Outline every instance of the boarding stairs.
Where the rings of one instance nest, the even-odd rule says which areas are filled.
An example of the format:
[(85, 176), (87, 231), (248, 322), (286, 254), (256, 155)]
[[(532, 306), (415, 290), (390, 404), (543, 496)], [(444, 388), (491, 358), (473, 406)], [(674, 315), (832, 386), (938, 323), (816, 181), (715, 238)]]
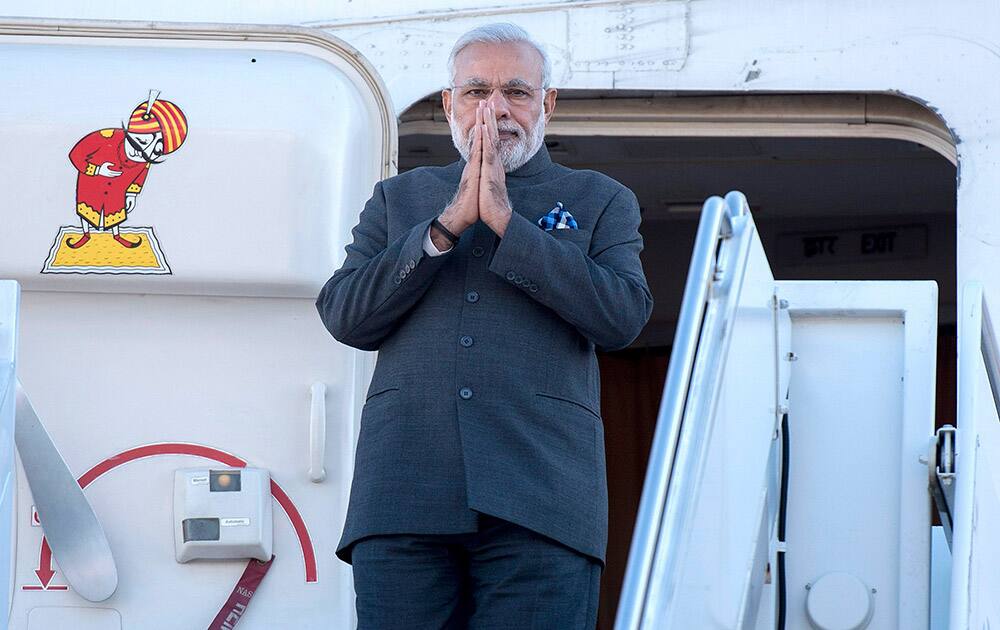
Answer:
[[(974, 283), (964, 287), (960, 303), (957, 425), (935, 430), (934, 413), (938, 299), (936, 283), (887, 281), (775, 281), (744, 195), (736, 191), (705, 201), (691, 261), (616, 620), (615, 630), (818, 630), (983, 629), (1000, 626), (1000, 475), (992, 471), (1000, 451), (1000, 355), (982, 288)], [(939, 512), (943, 527), (932, 527), (932, 508)]]

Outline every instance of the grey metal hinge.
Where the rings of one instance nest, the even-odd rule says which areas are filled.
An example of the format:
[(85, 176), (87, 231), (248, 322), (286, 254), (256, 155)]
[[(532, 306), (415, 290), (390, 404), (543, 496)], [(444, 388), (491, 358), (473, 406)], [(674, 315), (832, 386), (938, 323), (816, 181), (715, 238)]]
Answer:
[(936, 431), (935, 437), (931, 443), (928, 465), (929, 477), (929, 490), (943, 526), (949, 548), (952, 544), (955, 482), (956, 472), (956, 428), (951, 425), (945, 425)]

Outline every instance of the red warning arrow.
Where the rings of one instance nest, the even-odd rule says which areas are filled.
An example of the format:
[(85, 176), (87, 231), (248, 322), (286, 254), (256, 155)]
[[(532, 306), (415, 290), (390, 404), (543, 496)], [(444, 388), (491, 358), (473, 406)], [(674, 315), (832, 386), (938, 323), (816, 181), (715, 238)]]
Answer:
[(52, 569), (52, 553), (47, 541), (43, 535), (39, 559), (39, 568), (34, 571), (39, 579), (40, 584), (30, 585), (22, 585), (22, 590), (29, 591), (63, 591), (68, 590), (68, 585), (49, 584), (56, 572)]
[(51, 580), (55, 573), (51, 564), (52, 554), (47, 540), (43, 537), (40, 554), (39, 563), (39, 568), (34, 571), (39, 579), (43, 588), (47, 588)]

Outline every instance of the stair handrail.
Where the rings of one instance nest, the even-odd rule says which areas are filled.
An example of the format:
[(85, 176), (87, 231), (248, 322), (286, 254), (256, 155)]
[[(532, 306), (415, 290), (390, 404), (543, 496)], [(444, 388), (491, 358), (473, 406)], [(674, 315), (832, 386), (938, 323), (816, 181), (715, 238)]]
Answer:
[(703, 205), (688, 273), (655, 429), (638, 512), (631, 541), (628, 562), (616, 616), (615, 630), (639, 630), (642, 624), (644, 612), (649, 606), (648, 597), (667, 504), (667, 491), (671, 483), (685, 411), (689, 403), (689, 391), (705, 314), (712, 292), (713, 283), (720, 278), (719, 258), (720, 243), (733, 234), (734, 220), (748, 213), (746, 199), (740, 192), (732, 191), (724, 198), (711, 196)]
[(981, 324), (981, 350), (995, 407), (1000, 414), (1000, 351), (994, 329), (986, 296), (982, 293), (981, 298), (982, 317)]
[[(949, 596), (949, 629), (980, 627), (982, 611), (980, 602), (995, 598), (995, 593), (981, 593), (982, 566), (992, 555), (988, 548), (977, 549), (975, 535), (985, 536), (987, 530), (977, 526), (977, 510), (996, 510), (977, 505), (976, 487), (988, 490), (993, 487), (990, 479), (979, 482), (979, 459), (985, 457), (990, 466), (995, 466), (991, 461), (997, 445), (983, 440), (977, 409), (978, 382), (978, 359), (982, 358), (995, 410), (1000, 416), (1000, 351), (983, 285), (972, 280), (963, 286), (959, 307), (958, 362), (958, 406), (954, 464), (954, 483), (951, 550), (952, 554), (952, 583)], [(986, 435), (996, 435), (991, 429)]]

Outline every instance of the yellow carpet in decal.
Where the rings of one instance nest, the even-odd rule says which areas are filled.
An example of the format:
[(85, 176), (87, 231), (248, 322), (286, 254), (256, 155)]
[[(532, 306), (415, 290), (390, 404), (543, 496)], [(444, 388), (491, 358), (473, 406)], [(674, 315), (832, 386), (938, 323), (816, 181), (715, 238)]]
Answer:
[(71, 249), (65, 244), (68, 237), (75, 243), (82, 235), (82, 231), (64, 232), (56, 254), (50, 266), (54, 268), (61, 267), (81, 267), (160, 268), (161, 264), (152, 248), (150, 235), (144, 231), (137, 233), (122, 233), (123, 237), (133, 242), (142, 237), (141, 245), (133, 249), (127, 248), (118, 243), (110, 232), (100, 232), (93, 230), (90, 241), (78, 249)]

